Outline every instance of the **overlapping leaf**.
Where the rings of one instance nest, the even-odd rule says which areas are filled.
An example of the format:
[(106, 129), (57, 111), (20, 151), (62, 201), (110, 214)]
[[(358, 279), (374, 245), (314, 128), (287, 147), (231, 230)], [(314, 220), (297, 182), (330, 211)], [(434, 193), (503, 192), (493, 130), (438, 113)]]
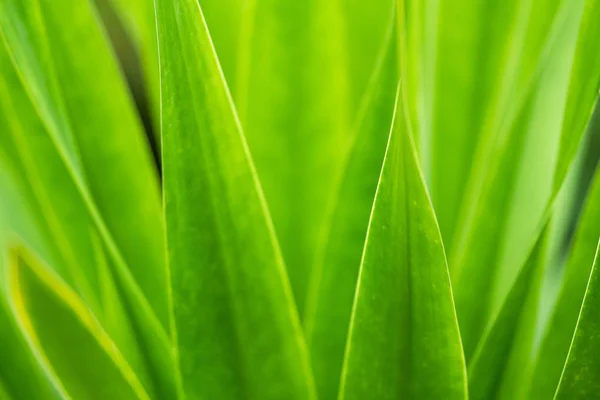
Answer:
[(14, 250), (11, 254), (9, 269), (10, 283), (10, 296), (20, 325), (26, 333), (29, 343), (42, 361), (49, 374), (55, 377), (59, 389), (67, 396), (74, 398), (103, 399), (110, 398), (125, 398), (150, 399), (148, 393), (112, 341), (75, 293), (22, 250)]
[[(97, 253), (90, 244), (93, 237), (98, 236), (102, 249), (108, 253), (108, 263), (118, 282), (118, 290), (127, 300), (127, 315), (134, 317), (136, 333), (142, 341), (154, 373), (153, 378), (160, 380), (161, 393), (172, 392), (172, 370), (169, 338), (166, 332), (168, 324), (166, 274), (158, 182), (139, 122), (120, 74), (89, 2), (48, 2), (43, 0), (31, 2), (26, 6), (19, 2), (7, 1), (0, 4), (0, 26), (12, 59), (29, 100), (23, 99), (22, 90), (13, 80), (7, 80), (16, 96), (4, 102), (4, 107), (12, 106), (7, 119), (17, 151), (11, 154), (23, 163), (19, 179), (35, 201), (41, 230), (50, 247), (62, 246), (60, 258), (54, 257), (52, 265), (85, 275), (89, 289), (82, 292), (86, 301), (98, 312), (102, 288), (98, 274), (93, 266)], [(79, 292), (80, 282), (67, 279)], [(93, 49), (92, 53), (82, 57), (82, 49)]]
[[(119, 259), (118, 266), (132, 286), (132, 274), (163, 325), (168, 325), (163, 247), (161, 243), (161, 225), (159, 195), (156, 176), (147, 146), (144, 142), (140, 124), (113, 57), (110, 52), (89, 2), (66, 0), (61, 3), (37, 0), (27, 5), (17, 1), (5, 1), (1, 3), (0, 26), (25, 87), (63, 161), (101, 234), (113, 256)], [(85, 57), (80, 56), (82, 49), (92, 49)]]
[[(57, 390), (46, 376), (41, 366), (29, 348), (16, 323), (5, 299), (5, 291), (3, 287), (0, 302), (0, 341), (3, 347), (2, 358), (0, 365), (0, 398), (13, 399), (27, 398), (48, 399), (58, 396)], [(2, 273), (2, 280), (4, 281), (5, 256), (3, 252), (0, 262)]]
[(154, 124), (154, 129), (159, 133), (160, 95), (160, 82), (158, 58), (158, 52), (154, 8), (153, 0), (110, 0), (117, 14), (121, 19), (125, 27), (132, 39), (139, 54), (142, 65), (143, 75), (145, 86), (145, 92)]
[(523, 381), (527, 382), (531, 368), (530, 355), (532, 351), (542, 278), (545, 271), (546, 257), (547, 229), (543, 230), (530, 253), (502, 307), (480, 342), (468, 367), (469, 391), (469, 398), (476, 399), (507, 399), (522, 398), (526, 386)]
[[(540, 49), (518, 61), (521, 67), (509, 75), (499, 89), (500, 108), (493, 108), (482, 134), (465, 199), (462, 204), (463, 209), (450, 252), (450, 264), (455, 288), (457, 309), (467, 358), (471, 355), (491, 315), (496, 313), (508, 293), (527, 251), (526, 244), (531, 242), (552, 197), (553, 169), (546, 166), (555, 165), (558, 145), (559, 125), (562, 120), (570, 69), (582, 5), (576, 2), (565, 2), (553, 12), (543, 16), (551, 19), (545, 23), (530, 24), (522, 33), (523, 48), (528, 48), (533, 37), (540, 43)], [(515, 104), (502, 100), (505, 92), (512, 93)], [(522, 89), (511, 92), (512, 84)], [(539, 144), (544, 143), (543, 151)]]
[(164, 194), (176, 340), (181, 378), (181, 390), (190, 398), (307, 399), (314, 397), (314, 388), (305, 344), (284, 266), (263, 196), (233, 104), (222, 74), (199, 4), (196, 0), (156, 0), (161, 76)]
[(554, 399), (586, 399), (594, 397), (600, 389), (600, 384), (598, 377), (600, 366), (597, 355), (600, 350), (600, 342), (598, 338), (599, 322), (598, 307), (600, 288), (597, 268), (598, 264), (598, 249), (600, 245), (599, 240), (589, 280), (586, 288), (582, 306), (578, 318), (574, 335), (568, 353), (565, 366), (560, 379)]
[(565, 363), (578, 318), (589, 278), (597, 243), (600, 236), (600, 174), (596, 173), (594, 181), (587, 197), (586, 204), (579, 223), (565, 271), (562, 286), (548, 326), (546, 330), (535, 366), (530, 391), (544, 398), (549, 398), (554, 394)]
[(354, 109), (350, 108), (352, 91), (349, 72), (346, 22), (342, 0), (331, 0), (300, 2), (283, 2), (276, 0), (248, 0), (243, 18), (235, 97), (241, 119), (273, 219), (288, 270), (296, 301), (302, 314), (311, 272), (322, 235), (325, 207), (330, 197), (337, 170), (343, 157), (339, 149), (346, 147), (349, 142)]
[(342, 165), (336, 185), (337, 189), (328, 205), (329, 209), (324, 230), (326, 238), (317, 256), (308, 293), (304, 325), (319, 393), (323, 398), (334, 398), (337, 393), (357, 276), (371, 208), (385, 150), (394, 103), (394, 83), (398, 81), (396, 64), (395, 19), (390, 19), (389, 30), (360, 113), (354, 128), (354, 138), (346, 150), (346, 162)]
[(561, 149), (556, 168), (555, 191), (559, 190), (560, 184), (566, 175), (583, 137), (584, 133), (597, 101), (600, 87), (600, 55), (597, 50), (598, 46), (597, 39), (600, 35), (600, 26), (598, 22), (600, 15), (600, 2), (596, 0), (586, 0), (580, 27), (575, 57), (573, 63), (564, 119), (562, 124), (561, 141)]

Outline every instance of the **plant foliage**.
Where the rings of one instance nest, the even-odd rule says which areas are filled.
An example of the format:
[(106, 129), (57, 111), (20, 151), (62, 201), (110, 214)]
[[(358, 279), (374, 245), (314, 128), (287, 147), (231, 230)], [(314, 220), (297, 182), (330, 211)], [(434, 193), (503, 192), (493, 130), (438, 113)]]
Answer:
[(590, 399), (600, 392), (600, 285), (598, 251), (600, 240), (600, 111), (595, 111), (600, 89), (600, 0), (304, 0), (0, 0), (0, 400), (35, 399), (489, 399)]

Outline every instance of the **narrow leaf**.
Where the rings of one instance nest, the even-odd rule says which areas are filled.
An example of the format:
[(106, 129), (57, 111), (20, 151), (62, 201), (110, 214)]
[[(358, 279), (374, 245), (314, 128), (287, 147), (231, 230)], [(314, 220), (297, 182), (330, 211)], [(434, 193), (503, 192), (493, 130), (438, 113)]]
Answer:
[(600, 0), (586, 0), (578, 38), (576, 51), (573, 63), (565, 114), (562, 125), (561, 144), (561, 149), (555, 172), (555, 192), (559, 189), (575, 156), (582, 139), (598, 98), (600, 87), (600, 54), (598, 50), (598, 37), (600, 37)]
[[(21, 399), (32, 399), (49, 400), (58, 397), (57, 391), (51, 384), (40, 364), (30, 350), (26, 341), (22, 335), (6, 302), (3, 290), (0, 300), (0, 343), (2, 343), (2, 359), (0, 363), (0, 384), (8, 398)], [(0, 388), (0, 398), (2, 398), (2, 388)]]
[[(135, 330), (148, 358), (155, 379), (159, 380), (160, 391), (168, 397), (173, 397), (173, 371), (170, 339), (167, 333), (169, 318), (167, 295), (167, 283), (158, 179), (144, 135), (132, 101), (90, 1), (63, 0), (59, 1), (37, 0), (24, 4), (18, 0), (0, 1), (0, 29), (24, 88), (45, 129), (41, 136), (47, 135), (71, 179), (109, 255), (119, 289), (124, 296), (128, 313), (135, 323)], [(78, 265), (83, 271), (86, 264), (82, 263)], [(80, 215), (71, 218), (87, 218)]]
[(556, 392), (555, 399), (587, 399), (592, 398), (600, 392), (600, 364), (597, 355), (600, 350), (600, 342), (598, 338), (598, 332), (600, 328), (600, 317), (598, 304), (600, 300), (600, 281), (597, 269), (598, 265), (598, 249), (600, 249), (600, 242), (599, 240), (591, 273), (577, 322), (575, 332), (569, 350), (565, 366)]
[(220, 64), (229, 87), (234, 91), (237, 87), (237, 82), (238, 74), (242, 71), (238, 71), (238, 65), (241, 48), (240, 43), (245, 39), (242, 35), (243, 30), (247, 28), (244, 24), (244, 18), (250, 12), (249, 5), (251, 0), (200, 0), (199, 2), (202, 8), (215, 48)]
[(138, 50), (141, 61), (145, 86), (145, 91), (148, 101), (155, 130), (159, 133), (160, 95), (160, 81), (158, 59), (158, 52), (155, 20), (154, 5), (152, 0), (110, 0), (117, 14), (122, 21), (124, 26), (133, 40), (134, 44)]
[(469, 398), (476, 400), (507, 398), (521, 398), (513, 392), (518, 389), (509, 387), (519, 380), (515, 373), (526, 375), (529, 367), (527, 362), (523, 362), (522, 357), (527, 361), (531, 351), (536, 318), (536, 314), (545, 261), (545, 246), (547, 238), (547, 229), (543, 229), (539, 236), (502, 307), (480, 342), (468, 367), (469, 393)]
[[(107, 280), (99, 277), (109, 277), (112, 285), (113, 273), (101, 271), (98, 254), (110, 253), (107, 248), (98, 243), (100, 235), (95, 226), (91, 213), (74, 180), (27, 96), (7, 53), (4, 43), (0, 43), (0, 90), (0, 105), (0, 124), (5, 133), (0, 144), (0, 152), (4, 153), (4, 161), (13, 177), (19, 184), (17, 190), (27, 206), (27, 213), (32, 220), (33, 227), (24, 232), (23, 222), (14, 220), (15, 208), (6, 210), (12, 220), (7, 223), (7, 234), (17, 235), (38, 252), (44, 252), (44, 257), (67, 284), (79, 294), (109, 332), (114, 335), (115, 342), (124, 350), (124, 354), (142, 377), (146, 378), (144, 362), (140, 361), (142, 352), (128, 323), (120, 319), (127, 319), (120, 296), (113, 294), (109, 302), (105, 300)], [(149, 346), (150, 354), (155, 354), (159, 361), (154, 360), (160, 369), (165, 368), (169, 371), (165, 375), (168, 379), (172, 373), (169, 369), (170, 363), (164, 360), (164, 353), (169, 351), (168, 343), (157, 335), (153, 327), (143, 317), (138, 320), (145, 324), (141, 334), (153, 341), (153, 346)], [(106, 262), (114, 272), (116, 264), (112, 258)], [(41, 238), (34, 243), (30, 240), (33, 234)], [(130, 314), (142, 314), (137, 310)]]
[(568, 351), (574, 334), (579, 312), (581, 308), (592, 266), (597, 243), (600, 232), (600, 173), (596, 172), (594, 180), (588, 194), (585, 207), (580, 218), (564, 274), (563, 283), (542, 342), (531, 385), (530, 392), (540, 396), (540, 398), (550, 398), (554, 393), (566, 360)]
[(405, 108), (397, 98), (395, 116), (371, 217), (355, 298), (340, 391), (340, 399), (359, 399), (370, 398), (385, 399), (412, 398), (466, 399), (466, 372), (446, 261), (439, 231), (420, 169), (415, 147), (404, 116)]
[(201, 11), (197, 0), (156, 0), (161, 73), (164, 192), (168, 247), (177, 345), (183, 390), (187, 398), (309, 399), (314, 397), (314, 389), (305, 344), (283, 262), (253, 165)]
[(325, 209), (342, 156), (339, 149), (346, 147), (349, 140), (353, 116), (351, 107), (347, 43), (342, 0), (329, 0), (302, 2), (294, 1), (283, 3), (277, 0), (247, 0), (242, 29), (236, 93), (236, 104), (273, 219), (298, 307), (303, 312), (312, 268), (321, 236)]
[(10, 264), (10, 297), (20, 324), (23, 328), (30, 342), (45, 362), (45, 367), (53, 371), (66, 393), (73, 398), (101, 399), (116, 398), (148, 399), (150, 398), (132, 370), (114, 344), (94, 317), (73, 291), (23, 250), (12, 250)]
[[(431, 180), (431, 192), (446, 248), (452, 250), (461, 233), (457, 230), (461, 207), (467, 198), (466, 193), (472, 171), (482, 171), (482, 166), (473, 167), (478, 147), (487, 139), (484, 134), (489, 119), (503, 114), (507, 98), (514, 103), (517, 91), (522, 91), (526, 85), (516, 85), (512, 83), (515, 78), (515, 70), (520, 72), (524, 81), (531, 78), (531, 70), (536, 64), (543, 48), (542, 43), (548, 33), (548, 24), (552, 23), (559, 1), (551, 0), (522, 1), (514, 0), (499, 2), (492, 0), (447, 0), (438, 2), (437, 47), (435, 57), (435, 91), (430, 124)], [(501, 91), (512, 93), (504, 96), (504, 102), (500, 102)], [(525, 39), (525, 30), (529, 26), (529, 40)], [(529, 45), (526, 51), (523, 45), (523, 40)], [(487, 156), (485, 162), (490, 162)]]
[(353, 140), (345, 150), (345, 158), (336, 181), (336, 190), (329, 202), (324, 234), (323, 246), (318, 253), (308, 293), (304, 324), (316, 381), (320, 396), (324, 398), (335, 398), (338, 391), (345, 346), (353, 299), (369, 217), (382, 164), (394, 106), (395, 84), (398, 80), (395, 32), (396, 18), (389, 18), (388, 33), (362, 107), (354, 129)]
[(90, 215), (113, 257), (118, 261), (116, 265), (129, 290), (136, 291), (138, 300), (151, 303), (139, 308), (150, 318), (157, 319), (165, 328), (168, 323), (166, 277), (159, 190), (156, 172), (153, 168), (149, 149), (122, 77), (89, 1), (63, 0), (59, 1), (35, 0), (26, 4), (15, 0), (0, 2), (0, 27), (24, 87), (87, 207)]
[(578, 24), (581, 14), (581, 3), (565, 1), (556, 13), (545, 17), (551, 19), (547, 30), (536, 32), (537, 24), (522, 32), (524, 40), (532, 35), (541, 35), (547, 38), (541, 41), (544, 48), (538, 50), (538, 57), (533, 59), (529, 56), (521, 60), (524, 70), (530, 70), (530, 77), (518, 76), (513, 77), (517, 82), (526, 81), (528, 89), (515, 94), (515, 102), (525, 95), (518, 108), (509, 102), (497, 112), (503, 117), (485, 128), (472, 169), (468, 190), (462, 203), (462, 210), (450, 255), (450, 262), (458, 314), (466, 357), (470, 359), (486, 327), (500, 308), (518, 274), (518, 269), (528, 252), (528, 243), (532, 243), (552, 199), (553, 169), (546, 166), (555, 166), (563, 111), (570, 72), (570, 63), (574, 51)]

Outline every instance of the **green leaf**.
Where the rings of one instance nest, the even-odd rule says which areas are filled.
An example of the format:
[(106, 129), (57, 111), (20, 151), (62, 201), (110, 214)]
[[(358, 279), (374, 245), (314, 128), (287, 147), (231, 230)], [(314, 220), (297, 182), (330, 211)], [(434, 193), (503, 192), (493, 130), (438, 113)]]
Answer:
[(447, 0), (438, 2), (437, 50), (435, 56), (434, 101), (431, 113), (432, 121), (428, 122), (431, 126), (430, 148), (423, 149), (431, 152), (431, 192), (446, 248), (452, 250), (455, 245), (455, 237), (461, 205), (464, 200), (476, 150), (482, 137), (485, 119), (495, 105), (496, 87), (500, 85), (511, 54), (509, 50), (523, 19), (518, 17), (523, 7), (527, 7), (532, 1), (505, 1), (501, 3), (493, 0)]
[(88, 309), (71, 289), (45, 267), (40, 264), (22, 249), (16, 249), (11, 252), (9, 271), (10, 281), (10, 298), (20, 325), (34, 350), (43, 361), (45, 367), (55, 376), (62, 391), (72, 398), (101, 399), (114, 398), (149, 399), (147, 392), (114, 344)]
[(600, 82), (600, 52), (597, 51), (600, 34), (600, 25), (598, 21), (600, 17), (600, 1), (594, 0), (586, 0), (579, 32), (575, 57), (573, 62), (565, 114), (562, 125), (561, 144), (561, 149), (555, 172), (555, 191), (559, 190), (561, 182), (563, 181), (576, 154), (599, 96)]
[(12, 400), (12, 396), (9, 395), (5, 385), (0, 378), (0, 399), (5, 400)]
[(581, 215), (564, 274), (563, 282), (540, 348), (531, 384), (530, 393), (534, 393), (542, 398), (550, 398), (554, 394), (563, 369), (574, 333), (588, 282), (598, 240), (600, 236), (600, 173), (596, 172), (594, 181), (587, 196), (586, 205)]
[[(373, 76), (379, 67), (382, 49), (386, 46), (389, 30), (388, 22), (391, 15), (395, 14), (396, 0), (367, 1), (359, 0), (340, 0), (340, 15), (339, 20), (346, 38), (345, 48), (347, 53), (346, 59), (349, 79), (348, 78), (351, 116), (357, 115), (352, 119), (352, 129), (357, 126), (361, 110), (364, 106), (365, 100), (371, 90)], [(396, 86), (394, 82), (389, 89), (392, 97), (390, 107), (393, 107), (393, 97)], [(382, 147), (381, 152), (385, 151), (385, 143)]]
[(354, 294), (365, 236), (378, 178), (381, 170), (394, 104), (394, 85), (398, 80), (396, 64), (397, 60), (395, 36), (396, 18), (389, 18), (388, 35), (379, 55), (379, 59), (353, 132), (353, 139), (344, 151), (345, 158), (336, 181), (336, 190), (328, 204), (325, 235), (322, 248), (318, 252), (309, 288), (304, 324), (316, 382), (320, 397), (335, 398), (337, 394)]
[(409, 0), (397, 0), (397, 8), (399, 24), (399, 43), (402, 55), (400, 62), (402, 66), (404, 91), (406, 95), (407, 120), (414, 135), (425, 179), (429, 179), (431, 162), (430, 157), (431, 116), (434, 98), (435, 68), (437, 37), (437, 28), (439, 8), (438, 0), (413, 1)]
[(585, 294), (577, 322), (574, 335), (568, 353), (565, 365), (554, 399), (586, 399), (593, 398), (600, 390), (600, 382), (598, 378), (600, 373), (600, 365), (597, 355), (600, 350), (600, 343), (598, 336), (600, 318), (598, 304), (600, 300), (600, 281), (597, 269), (598, 263), (598, 249), (600, 249), (600, 240), (595, 255), (591, 274), (586, 288)]
[[(97, 234), (93, 229), (85, 207), (61, 161), (40, 124), (27, 99), (18, 80), (11, 69), (4, 69), (0, 59), (0, 87), (10, 87), (9, 91), (2, 90), (0, 96), (0, 122), (8, 120), (4, 146), (13, 139), (16, 145), (4, 162), (20, 164), (18, 171), (12, 170), (14, 179), (21, 179), (19, 188), (6, 186), (10, 183), (4, 180), (1, 185), (6, 208), (0, 214), (11, 214), (10, 221), (5, 221), (6, 238), (0, 241), (0, 246), (9, 246), (16, 236), (43, 252), (46, 258), (57, 264), (54, 269), (73, 288), (79, 293), (113, 337), (115, 342), (138, 373), (147, 378), (146, 372), (140, 357), (140, 351), (122, 306), (121, 300), (114, 287), (113, 279), (104, 260), (103, 265), (98, 263), (98, 257), (104, 258), (104, 248), (97, 249)], [(15, 220), (15, 213), (18, 218), (33, 217), (31, 221)], [(15, 206), (14, 201), (25, 203)], [(44, 160), (40, 164), (33, 160)], [(11, 93), (10, 97), (1, 95)]]
[(413, 398), (466, 399), (466, 371), (446, 261), (438, 227), (419, 167), (419, 162), (405, 115), (406, 110), (402, 100), (397, 99), (395, 116), (369, 226), (356, 292), (340, 390), (340, 399), (358, 399), (371, 398), (384, 399)]
[[(0, 146), (4, 154), (4, 161), (8, 165), (15, 181), (19, 183), (21, 193), (30, 208), (27, 212), (33, 217), (37, 231), (43, 238), (44, 246), (37, 244), (34, 248), (39, 251), (43, 247), (50, 250), (52, 264), (63, 279), (72, 286), (95, 312), (100, 312), (99, 289), (96, 278), (97, 273), (93, 259), (93, 248), (90, 241), (91, 222), (84, 204), (70, 175), (29, 100), (11, 62), (4, 43), (0, 43), (0, 123), (5, 133)], [(18, 223), (11, 223), (6, 227), (19, 235), (20, 231)]]
[[(30, 350), (27, 343), (19, 330), (6, 302), (3, 290), (0, 300), (0, 343), (2, 343), (2, 362), (0, 362), (0, 399), (2, 399), (3, 390), (7, 399), (55, 399), (58, 395), (57, 391), (46, 377), (43, 369)], [(0, 264), (5, 264), (3, 259)]]
[[(36, 213), (36, 208), (31, 206), (31, 199), (28, 193), (26, 194), (21, 183), (17, 178), (18, 174), (12, 167), (3, 154), (0, 153), (0, 191), (2, 194), (2, 201), (0, 204), (0, 246), (2, 249), (15, 240), (16, 237), (31, 248), (35, 248), (40, 256), (47, 260), (51, 259), (48, 247), (37, 223), (38, 213)], [(4, 281), (0, 279), (0, 287), (4, 290)], [(5, 267), (0, 263), (0, 271)]]
[(89, 214), (116, 263), (119, 278), (123, 282), (140, 312), (159, 330), (168, 325), (166, 274), (158, 181), (139, 120), (135, 113), (132, 101), (89, 1), (63, 0), (59, 1), (37, 0), (26, 3), (14, 0), (0, 2), (0, 27), (20, 77), (35, 109), (38, 113), (88, 209)]
[(468, 366), (469, 398), (476, 400), (491, 399), (509, 399), (522, 398), (523, 385), (521, 381), (530, 371), (530, 361), (529, 357), (532, 351), (534, 335), (536, 324), (536, 316), (543, 274), (545, 270), (546, 260), (545, 254), (548, 235), (545, 228), (539, 235), (537, 240), (531, 251), (501, 309), (479, 343), (473, 357)]
[(263, 196), (236, 113), (197, 0), (156, 0), (161, 73), (164, 195), (177, 350), (185, 396), (195, 398), (314, 399), (314, 388), (305, 344), (283, 262)]
[(248, 0), (242, 27), (236, 94), (236, 105), (265, 194), (285, 259), (296, 302), (302, 314), (312, 268), (321, 236), (325, 214), (325, 205), (330, 197), (337, 170), (342, 161), (340, 149), (346, 147), (350, 137), (352, 117), (348, 63), (347, 40), (344, 14), (341, 0), (331, 0), (300, 2), (281, 2), (277, 0)]
[[(56, 155), (45, 146), (42, 153), (31, 153), (33, 159), (47, 161), (60, 159), (87, 211), (87, 217), (79, 214), (55, 222), (55, 226), (65, 228), (71, 225), (69, 218), (90, 219), (105, 245), (119, 288), (126, 301), (126, 310), (134, 321), (135, 329), (161, 393), (172, 398), (174, 378), (170, 340), (167, 334), (168, 317), (166, 272), (158, 181), (144, 135), (121, 76), (89, 1), (66, 0), (58, 3), (45, 0), (36, 0), (25, 6), (19, 1), (8, 0), (0, 4), (0, 28), (24, 88), (45, 129), (40, 135), (49, 137)], [(53, 195), (55, 200), (65, 193), (68, 202), (73, 202), (69, 192), (56, 191)], [(78, 259), (75, 267), (85, 271), (87, 264)], [(43, 212), (45, 218), (55, 210), (47, 209)], [(68, 212), (69, 203), (64, 202), (63, 211)], [(67, 189), (65, 177), (58, 175)], [(26, 145), (36, 144), (31, 140), (26, 140)], [(26, 112), (22, 120), (30, 118)]]
[(237, 79), (239, 72), (237, 66), (241, 49), (240, 42), (245, 39), (240, 35), (244, 28), (244, 17), (248, 12), (250, 0), (200, 0), (199, 2), (202, 8), (215, 48), (219, 61), (224, 73), (225, 78), (235, 97), (235, 90), (237, 87)]
[[(576, 42), (577, 24), (581, 15), (581, 4), (577, 2), (565, 2), (552, 13), (542, 15), (549, 20), (530, 24), (521, 34), (524, 48), (534, 39), (541, 44), (532, 54), (516, 60), (522, 67), (519, 71), (507, 72), (509, 81), (499, 88), (499, 108), (492, 108), (477, 150), (468, 187), (450, 254), (450, 263), (456, 299), (456, 304), (466, 357), (469, 361), (491, 317), (497, 313), (508, 293), (528, 252), (527, 243), (531, 243), (552, 200), (553, 170), (558, 150), (559, 136), (570, 72), (570, 66)], [(513, 103), (502, 100), (514, 83), (520, 89), (513, 94)]]
[(153, 0), (110, 0), (116, 12), (134, 43), (138, 51), (141, 61), (145, 86), (145, 92), (147, 95), (154, 126), (157, 136), (159, 133), (160, 123), (159, 119), (160, 115), (160, 82), (158, 58), (158, 53), (154, 7)]

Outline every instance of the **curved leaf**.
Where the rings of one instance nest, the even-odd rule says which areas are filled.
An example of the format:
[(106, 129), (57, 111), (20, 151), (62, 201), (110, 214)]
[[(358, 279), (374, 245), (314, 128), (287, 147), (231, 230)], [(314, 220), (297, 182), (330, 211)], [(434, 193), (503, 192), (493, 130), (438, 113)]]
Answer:
[(408, 126), (402, 101), (397, 100), (395, 116), (371, 217), (358, 280), (340, 389), (340, 399), (395, 399), (400, 398), (467, 399), (465, 365), (454, 307), (447, 265), (438, 227), (420, 169), (415, 147)]
[(345, 30), (342, 0), (324, 0), (307, 2), (270, 0), (248, 0), (242, 27), (236, 93), (236, 104), (279, 239), (296, 301), (302, 314), (316, 250), (318, 248), (325, 210), (342, 156), (338, 149), (346, 147), (350, 137), (352, 117), (348, 67), (347, 38)]
[[(11, 163), (13, 176), (20, 184), (20, 189), (30, 206), (29, 212), (46, 246), (50, 251), (52, 264), (61, 277), (82, 296), (87, 304), (96, 312), (100, 312), (99, 295), (100, 290), (96, 279), (97, 273), (93, 260), (93, 248), (89, 239), (92, 222), (68, 171), (48, 136), (44, 127), (32, 106), (12, 64), (4, 43), (0, 43), (0, 124), (3, 128), (3, 137), (0, 147), (4, 154), (4, 163)], [(9, 224), (8, 229), (18, 234), (19, 228), (16, 224)], [(39, 251), (42, 247), (38, 245), (33, 248)]]
[(456, 299), (456, 304), (466, 356), (469, 360), (491, 317), (497, 313), (508, 293), (528, 252), (527, 244), (532, 242), (552, 200), (553, 174), (559, 140), (560, 128), (570, 73), (570, 66), (575, 46), (578, 22), (581, 16), (581, 2), (567, 1), (545, 18), (550, 18), (547, 24), (541, 24), (541, 32), (535, 30), (539, 27), (535, 23), (522, 33), (525, 44), (530, 36), (542, 36), (543, 49), (537, 49), (538, 57), (527, 56), (519, 61), (524, 66), (512, 79), (524, 86), (514, 94), (514, 104), (507, 102), (504, 107), (490, 111), (492, 120), (500, 118), (485, 129), (475, 157), (467, 193), (462, 204), (462, 212), (449, 257)]
[(550, 398), (554, 393), (558, 384), (575, 330), (578, 317), (582, 304), (593, 263), (595, 251), (600, 233), (600, 173), (596, 172), (594, 181), (587, 196), (586, 204), (580, 219), (565, 270), (562, 286), (548, 326), (545, 333), (537, 359), (530, 389), (530, 393), (534, 393), (541, 398)]
[[(173, 382), (172, 356), (167, 327), (169, 323), (165, 259), (158, 180), (142, 130), (131, 100), (89, 0), (82, 1), (66, 0), (62, 1), (34, 0), (26, 5), (19, 1), (7, 0), (0, 3), (0, 28), (24, 88), (45, 129), (40, 135), (49, 137), (54, 149), (47, 145), (31, 156), (40, 160), (61, 160), (69, 178), (59, 175), (66, 187), (74, 186), (87, 211), (87, 216), (70, 217), (91, 221), (105, 245), (119, 288), (126, 301), (127, 312), (134, 319), (136, 330), (162, 392), (171, 397)], [(57, 226), (70, 227), (68, 221), (57, 221)], [(78, 263), (77, 267), (85, 271), (86, 263)], [(35, 142), (30, 138), (24, 142), (31, 147)], [(80, 200), (74, 200), (68, 194), (67, 201), (76, 203)], [(52, 195), (59, 198), (60, 191)]]
[(162, 125), (165, 211), (177, 347), (183, 390), (188, 398), (314, 399), (314, 388), (304, 341), (284, 266), (267, 209), (238, 119), (197, 0), (156, 0), (161, 70)]
[(241, 50), (240, 42), (244, 40), (241, 33), (245, 16), (249, 11), (248, 0), (199, 0), (211, 35), (220, 64), (229, 87), (233, 91), (237, 88), (237, 84), (239, 55)]
[(160, 127), (160, 82), (158, 58), (158, 47), (157, 43), (154, 5), (152, 0), (110, 0), (117, 14), (123, 22), (123, 24), (131, 37), (140, 55), (145, 85), (145, 91), (148, 97), (149, 106), (153, 120), (155, 130), (158, 134)]
[(89, 1), (64, 0), (60, 1), (34, 0), (26, 4), (15, 0), (0, 2), (0, 26), (18, 73), (35, 109), (46, 127), (49, 135), (82, 197), (91, 216), (116, 263), (120, 276), (131, 291), (137, 291), (138, 307), (151, 319), (158, 319), (153, 325), (168, 325), (166, 277), (159, 190), (157, 177), (152, 165), (151, 156), (131, 100)]
[(558, 191), (576, 154), (599, 96), (600, 84), (600, 52), (598, 52), (598, 37), (600, 37), (600, 25), (598, 21), (600, 17), (600, 0), (586, 0), (581, 23), (575, 56), (573, 62), (565, 113), (562, 125), (560, 153), (555, 172), (555, 191)]
[(57, 391), (46, 377), (41, 365), (37, 362), (15, 322), (2, 293), (0, 300), (0, 343), (2, 343), (2, 358), (0, 364), (0, 399), (3, 389), (8, 399), (32, 399), (49, 400), (58, 397)]
[(316, 381), (320, 396), (326, 398), (335, 398), (338, 391), (347, 333), (358, 272), (369, 216), (384, 155), (394, 103), (394, 84), (397, 80), (397, 60), (395, 36), (395, 18), (391, 18), (387, 37), (355, 127), (353, 140), (345, 150), (346, 161), (342, 166), (336, 182), (336, 189), (328, 205), (328, 215), (323, 246), (317, 254), (307, 298), (304, 325)]
[(598, 263), (598, 251), (600, 247), (600, 241), (598, 241), (593, 265), (573, 337), (568, 353), (565, 366), (556, 391), (554, 399), (587, 399), (595, 397), (600, 392), (600, 363), (597, 355), (600, 350), (600, 340), (598, 340), (598, 332), (600, 328), (600, 317), (598, 304), (600, 300), (600, 280), (597, 269)]
[[(431, 130), (431, 192), (446, 248), (452, 250), (455, 244), (461, 208), (467, 199), (468, 180), (474, 170), (482, 170), (481, 166), (474, 164), (478, 146), (484, 138), (486, 120), (493, 112), (502, 113), (502, 105), (499, 100), (501, 90), (519, 90), (523, 86), (511, 85), (514, 74), (515, 65), (521, 62), (528, 65), (537, 62), (541, 47), (531, 46), (529, 53), (519, 48), (524, 38), (526, 24), (533, 27), (542, 24), (542, 29), (533, 30), (534, 35), (547, 34), (546, 24), (551, 20), (556, 8), (557, 1), (540, 0), (543, 4), (537, 8), (532, 1), (509, 0), (500, 3), (494, 0), (446, 0), (432, 3), (438, 3), (437, 47), (435, 57), (434, 97), (429, 125)], [(520, 69), (524, 75), (530, 74), (530, 67)], [(520, 54), (529, 60), (517, 60)]]
[[(115, 340), (139, 373), (146, 377), (144, 363), (139, 362), (141, 350), (135, 340), (129, 324), (124, 321), (126, 310), (122, 309), (120, 296), (115, 292), (110, 295), (110, 301), (106, 300), (107, 292), (103, 290), (100, 275), (112, 281), (112, 272), (100, 274), (98, 263), (96, 238), (100, 231), (95, 228), (93, 215), (77, 187), (67, 165), (61, 157), (29, 100), (2, 43), (0, 47), (0, 88), (5, 89), (0, 91), (0, 126), (7, 128), (0, 144), (0, 152), (4, 153), (4, 162), (10, 164), (11, 172), (18, 183), (23, 200), (28, 204), (28, 212), (33, 221), (35, 233), (42, 238), (35, 244), (29, 243), (36, 251), (46, 250), (44, 256), (67, 283), (80, 294), (86, 303), (100, 319), (108, 331), (115, 336)], [(149, 352), (151, 356), (157, 353), (155, 363), (160, 364), (159, 368), (169, 368), (170, 363), (164, 353), (169, 351), (168, 342), (158, 343), (161, 339), (142, 317), (138, 321), (142, 321), (146, 334), (154, 343)], [(7, 223), (7, 228), (11, 235), (16, 234), (23, 237), (22, 227), (18, 221)], [(112, 259), (107, 262), (113, 271), (115, 264)], [(106, 247), (102, 246), (101, 253), (105, 253)], [(141, 315), (136, 309), (133, 314)]]
[(547, 229), (543, 229), (539, 236), (502, 307), (480, 342), (468, 367), (469, 393), (469, 398), (476, 400), (495, 399), (510, 399), (521, 398), (519, 390), (523, 390), (519, 384), (522, 377), (527, 377), (530, 370), (529, 357), (531, 351), (535, 326), (537, 308), (546, 258)]
[(61, 387), (71, 398), (103, 399), (112, 398), (129, 398), (146, 399), (150, 398), (132, 370), (107, 334), (75, 293), (45, 268), (30, 257), (24, 250), (12, 250), (10, 264), (10, 296), (17, 318), (29, 341), (46, 365), (59, 380)]

